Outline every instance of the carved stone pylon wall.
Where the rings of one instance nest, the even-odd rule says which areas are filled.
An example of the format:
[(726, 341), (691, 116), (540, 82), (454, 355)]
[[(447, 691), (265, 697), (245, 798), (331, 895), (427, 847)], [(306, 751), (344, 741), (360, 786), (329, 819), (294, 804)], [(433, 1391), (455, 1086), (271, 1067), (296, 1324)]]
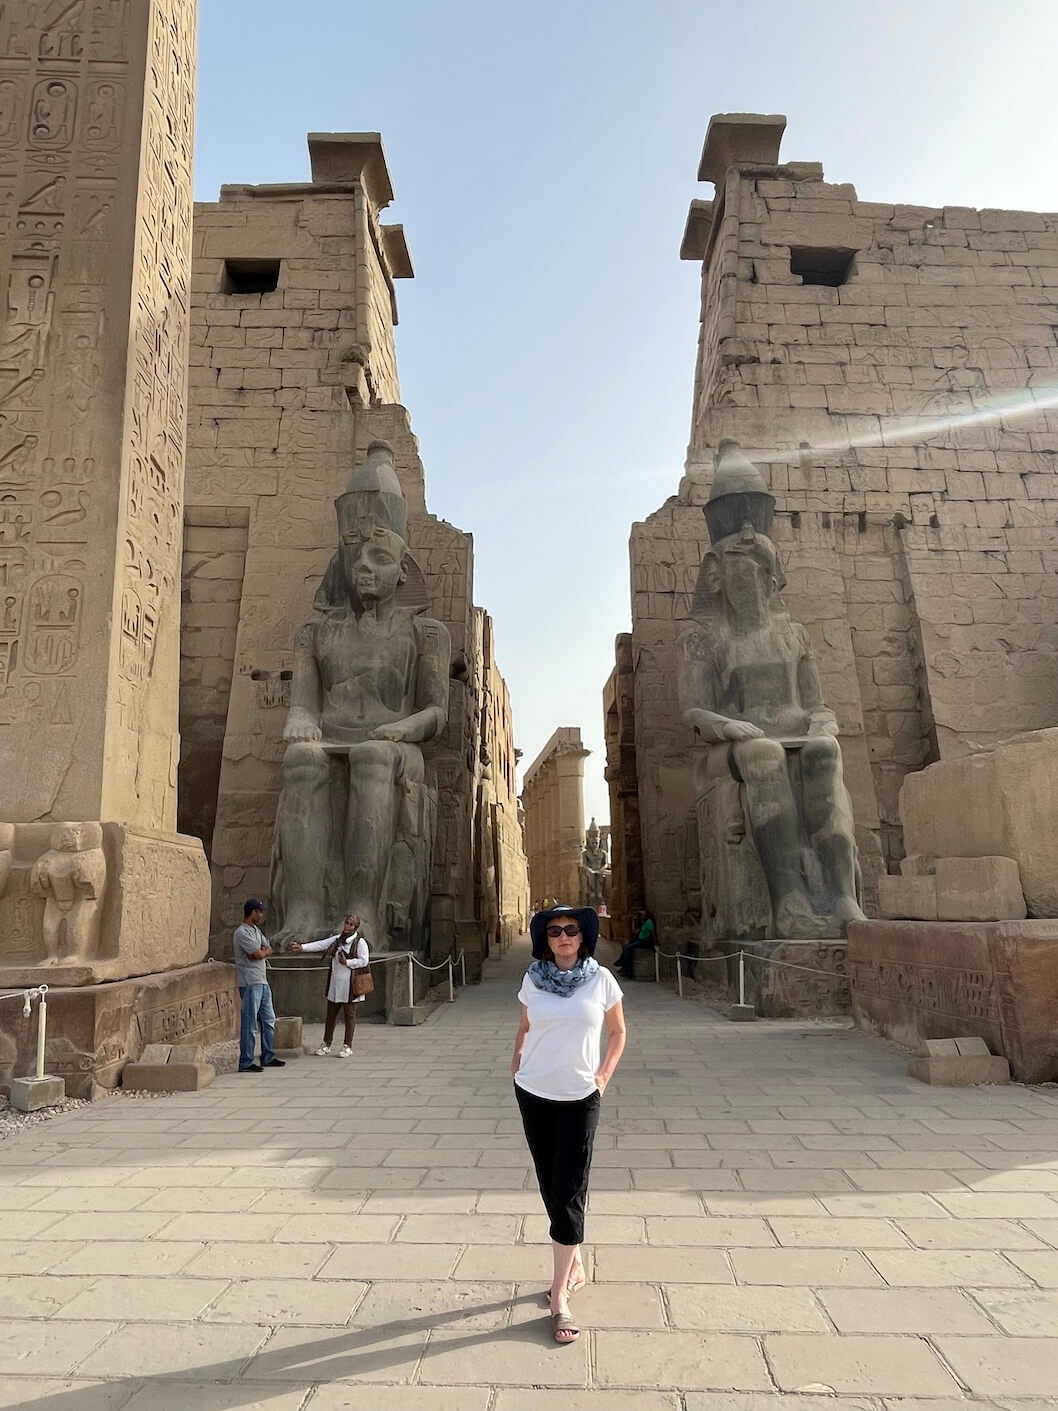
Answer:
[(0, 6), (0, 726), (0, 816), (20, 822), (54, 819), (117, 819), (147, 827), (175, 827), (180, 549), (188, 328), (196, 11), (194, 0), (26, 0)]

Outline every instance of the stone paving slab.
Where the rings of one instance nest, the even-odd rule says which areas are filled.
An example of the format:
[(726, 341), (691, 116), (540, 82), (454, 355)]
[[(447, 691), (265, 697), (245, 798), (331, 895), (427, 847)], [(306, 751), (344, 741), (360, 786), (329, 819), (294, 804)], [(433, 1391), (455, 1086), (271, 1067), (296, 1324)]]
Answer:
[(927, 1089), (906, 1076), (906, 1056), (839, 1023), (776, 1022), (737, 1027), (651, 983), (628, 985), (629, 1051), (604, 1101), (584, 1255), (591, 1283), (573, 1304), (585, 1332), (571, 1348), (552, 1344), (542, 1296), (549, 1277), (547, 1234), (512, 1100), (508, 1067), (518, 982), (528, 954), (523, 945), (417, 1030), (362, 1025), (352, 1062), (310, 1058), (263, 1075), (225, 1075), (203, 1092), (147, 1101), (105, 1100), (9, 1138), (0, 1145), (0, 1408), (69, 1411), (545, 1411), (1005, 1411), (1038, 1411), (1058, 1405), (1058, 1093), (1046, 1088)]

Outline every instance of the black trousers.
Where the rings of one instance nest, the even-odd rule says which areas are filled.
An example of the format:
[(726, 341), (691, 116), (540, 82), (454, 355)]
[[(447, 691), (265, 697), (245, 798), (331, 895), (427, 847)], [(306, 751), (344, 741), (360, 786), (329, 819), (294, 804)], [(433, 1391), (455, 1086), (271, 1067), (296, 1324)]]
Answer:
[(550, 1238), (561, 1245), (579, 1245), (584, 1239), (584, 1217), (593, 1145), (600, 1114), (600, 1095), (598, 1091), (579, 1101), (557, 1101), (544, 1099), (527, 1092), (515, 1083), (515, 1093), (544, 1204), (550, 1221)]

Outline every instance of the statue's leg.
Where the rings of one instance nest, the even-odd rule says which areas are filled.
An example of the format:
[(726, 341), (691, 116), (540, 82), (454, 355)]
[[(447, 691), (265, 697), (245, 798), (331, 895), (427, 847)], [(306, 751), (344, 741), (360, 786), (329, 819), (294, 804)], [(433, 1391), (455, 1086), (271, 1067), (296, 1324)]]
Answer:
[(802, 796), (806, 830), (820, 861), (827, 887), (834, 899), (834, 916), (843, 923), (865, 919), (856, 897), (857, 852), (854, 836), (851, 803), (843, 781), (842, 763), (839, 742), (832, 737), (814, 737), (804, 744), (801, 754)]
[(385, 919), (381, 913), (386, 899), (382, 894), (396, 842), (406, 783), (423, 776), (422, 754), (416, 747), (392, 742), (371, 741), (349, 747), (349, 797), (344, 856), (348, 906), (368, 922), (369, 938), (373, 944), (381, 943)]
[(43, 936), (46, 954), (46, 964), (60, 964), (60, 950), (65, 913), (59, 901), (49, 893), (46, 898), (43, 919)]
[(67, 952), (66, 959), (70, 960), (87, 958), (91, 936), (94, 911), (97, 904), (93, 899), (86, 897), (79, 897), (74, 902), (67, 916), (66, 930)]
[(280, 941), (311, 938), (327, 921), (323, 914), (326, 865), (330, 847), (328, 792), (330, 780), (329, 756), (319, 744), (299, 741), (288, 746), (283, 760), (283, 787), (278, 807), (277, 838), (283, 881), (283, 911), (280, 930), (274, 938)]
[(785, 748), (780, 741), (764, 737), (734, 743), (731, 754), (733, 771), (745, 788), (750, 825), (769, 891), (776, 935), (804, 939), (806, 929), (813, 932), (817, 928), (801, 870), (797, 807), (790, 781)]

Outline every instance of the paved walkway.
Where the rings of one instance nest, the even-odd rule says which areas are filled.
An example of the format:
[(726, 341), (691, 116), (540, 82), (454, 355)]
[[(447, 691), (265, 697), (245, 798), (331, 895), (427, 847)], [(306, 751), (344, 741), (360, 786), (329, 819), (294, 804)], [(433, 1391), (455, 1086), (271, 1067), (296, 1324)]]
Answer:
[(594, 1172), (587, 1262), (595, 1283), (574, 1302), (587, 1333), (569, 1348), (550, 1344), (540, 1296), (550, 1274), (546, 1234), (509, 1090), (508, 1064), (524, 945), (419, 1030), (363, 1026), (353, 1061), (304, 1059), (272, 1073), (224, 1076), (207, 1092), (151, 1102), (107, 1101), (0, 1144), (0, 1407), (55, 1411), (560, 1411), (937, 1411), (1058, 1406), (1058, 1096), (1049, 1089), (931, 1090), (908, 1079), (902, 1055), (845, 1027), (791, 1022), (737, 1026), (646, 982), (628, 986), (630, 1047), (605, 1100)]

